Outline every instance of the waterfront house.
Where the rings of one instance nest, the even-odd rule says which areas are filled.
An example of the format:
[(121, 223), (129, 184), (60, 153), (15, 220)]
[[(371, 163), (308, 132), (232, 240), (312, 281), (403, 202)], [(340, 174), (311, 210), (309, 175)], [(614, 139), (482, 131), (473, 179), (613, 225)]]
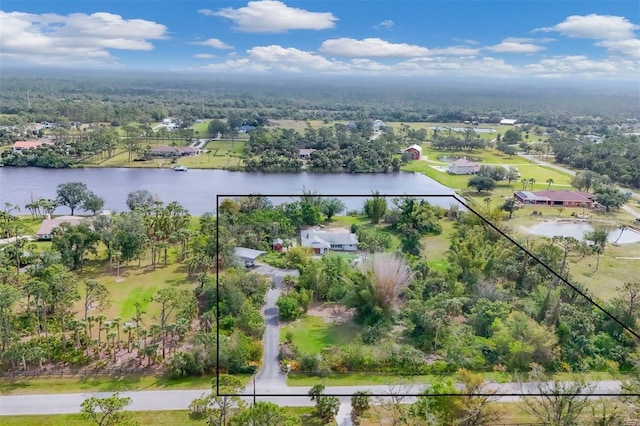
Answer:
[(311, 247), (315, 254), (323, 254), (330, 250), (339, 251), (357, 251), (359, 242), (356, 235), (347, 231), (325, 231), (318, 228), (309, 228), (301, 231), (301, 247)]
[(151, 150), (146, 151), (146, 155), (152, 157), (180, 157), (194, 155), (198, 154), (200, 151), (198, 148), (190, 146), (186, 147), (174, 146), (158, 146), (150, 149)]
[(299, 149), (299, 159), (302, 160), (310, 160), (311, 156), (312, 153), (316, 151), (316, 149)]
[(37, 148), (43, 145), (52, 145), (53, 141), (49, 137), (44, 139), (32, 140), (22, 141), (18, 141), (13, 144), (12, 148), (13, 152), (22, 152), (26, 150), (33, 149)]
[(52, 233), (53, 229), (59, 226), (63, 223), (68, 223), (72, 226), (76, 226), (88, 219), (81, 216), (63, 216), (57, 217), (52, 219), (48, 214), (40, 226), (36, 234), (36, 238), (39, 240), (50, 240), (52, 237)]
[(451, 163), (446, 170), (451, 174), (462, 175), (477, 174), (480, 168), (480, 164), (466, 159), (467, 158), (461, 158)]

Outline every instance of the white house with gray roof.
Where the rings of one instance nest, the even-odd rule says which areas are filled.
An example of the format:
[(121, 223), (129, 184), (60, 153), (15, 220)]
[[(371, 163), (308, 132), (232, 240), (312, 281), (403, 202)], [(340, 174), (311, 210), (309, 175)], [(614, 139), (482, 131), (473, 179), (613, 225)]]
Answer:
[(352, 233), (344, 231), (338, 231), (334, 232), (322, 230), (315, 228), (303, 230), (302, 229), (300, 238), (302, 247), (309, 247), (313, 248), (315, 254), (323, 254), (330, 250), (339, 251), (357, 251), (359, 242), (357, 236)]

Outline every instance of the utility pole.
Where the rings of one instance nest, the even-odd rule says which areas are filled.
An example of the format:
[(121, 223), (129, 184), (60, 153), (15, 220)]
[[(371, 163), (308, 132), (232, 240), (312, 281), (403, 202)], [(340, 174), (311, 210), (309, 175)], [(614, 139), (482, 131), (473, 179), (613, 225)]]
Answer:
[(256, 378), (254, 373), (253, 380), (253, 405), (257, 404), (256, 403)]

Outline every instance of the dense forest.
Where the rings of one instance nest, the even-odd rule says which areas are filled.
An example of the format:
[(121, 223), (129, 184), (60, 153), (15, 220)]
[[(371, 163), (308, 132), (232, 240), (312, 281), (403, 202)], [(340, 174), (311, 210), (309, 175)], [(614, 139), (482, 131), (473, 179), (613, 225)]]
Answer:
[(229, 77), (207, 77), (200, 75), (128, 75), (90, 76), (86, 74), (51, 76), (6, 73), (2, 80), (3, 91), (0, 95), (0, 114), (16, 114), (3, 124), (21, 124), (16, 121), (59, 122), (66, 120), (73, 122), (151, 122), (170, 116), (192, 120), (196, 118), (225, 118), (235, 115), (280, 119), (359, 120), (374, 118), (389, 121), (416, 122), (457, 122), (473, 119), (496, 124), (503, 117), (517, 117), (520, 121), (565, 130), (587, 125), (599, 126), (606, 122), (622, 123), (629, 118), (637, 118), (637, 95), (620, 90), (609, 91), (592, 88), (588, 91), (549, 84), (547, 88), (515, 83), (496, 82), (491, 84), (471, 83), (465, 85), (436, 81), (432, 82), (398, 79), (320, 79), (310, 86), (306, 80), (248, 80)]
[(636, 136), (614, 136), (606, 138), (601, 144), (584, 143), (573, 139), (564, 138), (550, 141), (557, 161), (577, 169), (583, 169), (607, 176), (614, 181), (633, 188), (640, 188), (640, 139)]

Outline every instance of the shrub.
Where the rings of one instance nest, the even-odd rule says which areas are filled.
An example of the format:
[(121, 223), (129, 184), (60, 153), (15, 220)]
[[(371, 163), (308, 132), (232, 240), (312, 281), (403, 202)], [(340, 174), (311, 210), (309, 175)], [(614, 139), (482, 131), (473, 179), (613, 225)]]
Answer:
[(305, 354), (299, 359), (300, 371), (307, 373), (313, 373), (318, 369), (320, 361), (320, 357), (317, 355), (313, 355)]
[(364, 344), (371, 345), (377, 344), (379, 342), (386, 336), (390, 328), (386, 324), (379, 322), (372, 325), (366, 326), (363, 330), (361, 334), (361, 338)]
[(279, 316), (280, 320), (285, 321), (291, 321), (295, 320), (301, 316), (301, 312), (297, 298), (293, 295), (284, 294), (279, 297), (276, 303), (279, 311)]
[(167, 364), (166, 369), (166, 373), (169, 378), (176, 379), (182, 377), (196, 376), (204, 374), (204, 370), (202, 365), (194, 354), (182, 352), (176, 352), (171, 358)]

